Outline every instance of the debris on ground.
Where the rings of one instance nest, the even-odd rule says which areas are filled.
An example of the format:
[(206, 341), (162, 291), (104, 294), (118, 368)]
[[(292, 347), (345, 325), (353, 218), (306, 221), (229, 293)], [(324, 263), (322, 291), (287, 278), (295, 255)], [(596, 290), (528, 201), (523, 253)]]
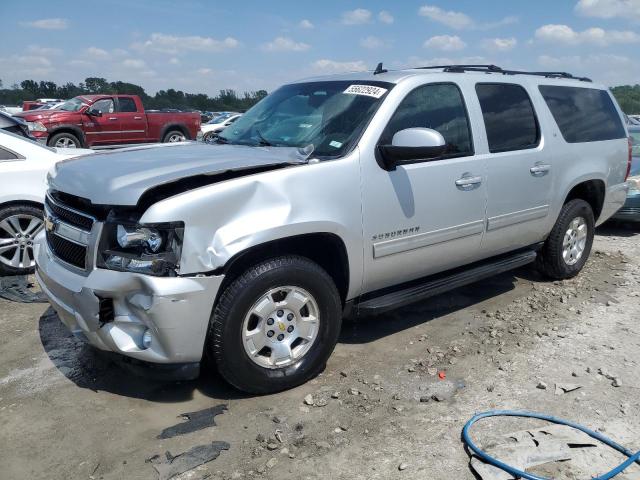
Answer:
[(174, 456), (168, 451), (165, 454), (165, 460), (159, 455), (155, 455), (145, 461), (152, 464), (158, 474), (158, 480), (168, 480), (193, 469), (201, 465), (216, 459), (223, 450), (228, 450), (230, 447), (229, 443), (222, 441), (215, 441), (209, 444), (201, 445), (193, 447), (187, 451)]
[(46, 303), (47, 299), (43, 293), (37, 289), (35, 282), (31, 280), (29, 276), (26, 275), (22, 276), (0, 276), (0, 297), (10, 301), (22, 303)]
[(223, 413), (227, 410), (227, 406), (225, 403), (220, 405), (194, 412), (184, 413), (179, 416), (188, 421), (179, 423), (163, 430), (160, 435), (157, 436), (158, 439), (166, 439), (185, 434), (194, 432), (209, 427), (216, 426), (215, 417)]

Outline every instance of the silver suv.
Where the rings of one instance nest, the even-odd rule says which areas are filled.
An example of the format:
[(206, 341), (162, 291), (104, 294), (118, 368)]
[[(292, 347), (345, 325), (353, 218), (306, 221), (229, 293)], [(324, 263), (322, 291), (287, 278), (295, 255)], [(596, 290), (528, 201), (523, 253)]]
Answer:
[(607, 88), (565, 73), (515, 72), (492, 66), (459, 66), (387, 71), (380, 66), (373, 72), (315, 78), (285, 85), (261, 101), (210, 144), (186, 143), (112, 151), (61, 163), (50, 173), (45, 228), (36, 249), (38, 281), (65, 326), (97, 348), (149, 363), (173, 367), (185, 375), (197, 375), (202, 357), (212, 358), (223, 377), (240, 390), (261, 393), (283, 390), (304, 382), (322, 370), (337, 341), (343, 316), (379, 313), (532, 262), (550, 279), (566, 279), (578, 274), (589, 257), (595, 226), (609, 218), (625, 202), (630, 154), (622, 114)]

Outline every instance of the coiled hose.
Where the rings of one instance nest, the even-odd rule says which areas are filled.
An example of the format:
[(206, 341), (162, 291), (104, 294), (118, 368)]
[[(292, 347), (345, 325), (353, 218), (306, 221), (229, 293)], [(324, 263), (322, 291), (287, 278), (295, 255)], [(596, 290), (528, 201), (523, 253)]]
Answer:
[(462, 438), (464, 442), (481, 460), (502, 470), (509, 473), (515, 477), (531, 480), (553, 480), (525, 472), (506, 464), (482, 451), (472, 440), (469, 432), (471, 428), (475, 423), (484, 418), (504, 416), (511, 417), (533, 418), (561, 425), (565, 425), (580, 431), (612, 448), (628, 457), (627, 460), (603, 475), (596, 477), (591, 477), (590, 480), (609, 480), (621, 473), (627, 468), (634, 463), (640, 464), (640, 450), (635, 454), (601, 434), (578, 424), (548, 415), (525, 411), (499, 410), (494, 410), (478, 414), (469, 420), (465, 425), (462, 432)]

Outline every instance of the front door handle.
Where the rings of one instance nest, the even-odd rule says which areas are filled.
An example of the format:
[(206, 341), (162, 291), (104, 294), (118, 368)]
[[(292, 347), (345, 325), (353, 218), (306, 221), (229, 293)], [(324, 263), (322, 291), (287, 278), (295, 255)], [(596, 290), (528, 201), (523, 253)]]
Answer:
[(482, 176), (464, 176), (459, 179), (455, 181), (456, 186), (465, 189), (469, 189), (473, 187), (482, 183)]
[(117, 120), (117, 117), (110, 117), (107, 119), (112, 121), (114, 120)]
[(545, 164), (537, 164), (530, 168), (530, 173), (534, 176), (542, 176), (549, 172), (550, 168), (551, 170), (551, 165)]
[(139, 116), (134, 116), (134, 118), (133, 116), (134, 120), (140, 120), (143, 118)]

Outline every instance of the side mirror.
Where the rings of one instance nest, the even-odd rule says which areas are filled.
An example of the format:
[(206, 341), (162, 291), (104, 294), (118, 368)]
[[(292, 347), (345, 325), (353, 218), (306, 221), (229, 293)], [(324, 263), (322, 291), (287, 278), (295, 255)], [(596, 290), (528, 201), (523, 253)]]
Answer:
[(432, 129), (426, 128), (409, 128), (397, 132), (393, 137), (391, 145), (379, 145), (378, 150), (384, 165), (387, 170), (395, 170), (397, 165), (415, 163), (418, 161), (436, 158), (441, 156), (447, 149), (446, 141), (440, 133)]
[(101, 117), (102, 116), (102, 112), (93, 108), (89, 107), (86, 111), (85, 113), (88, 115), (97, 117)]

